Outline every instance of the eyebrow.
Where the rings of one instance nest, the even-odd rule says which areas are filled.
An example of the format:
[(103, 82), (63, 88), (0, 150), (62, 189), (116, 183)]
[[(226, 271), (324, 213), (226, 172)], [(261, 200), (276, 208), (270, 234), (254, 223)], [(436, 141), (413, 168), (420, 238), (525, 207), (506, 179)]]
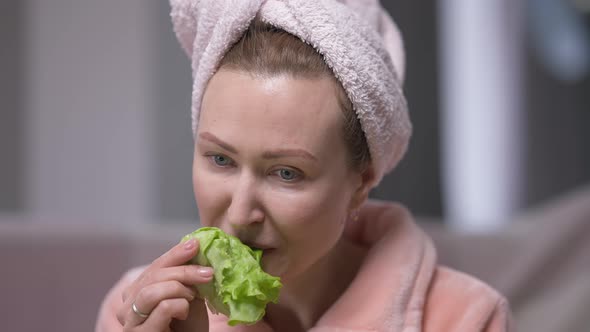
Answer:
[[(276, 159), (286, 157), (299, 157), (315, 161), (319, 160), (312, 154), (305, 150), (301, 149), (276, 149), (276, 150), (264, 152), (262, 156), (265, 159)], [(206, 140), (216, 144), (228, 151), (235, 154), (239, 154), (236, 148), (225, 142), (209, 132), (204, 132), (199, 134), (199, 137)]]
[(224, 149), (232, 153), (237, 154), (238, 154), (237, 149), (223, 141), (214, 135), (208, 132), (204, 132), (199, 134), (199, 137), (209, 141), (218, 145)]
[(302, 149), (276, 149), (278, 150), (268, 151), (263, 153), (262, 157), (265, 159), (276, 159), (284, 157), (299, 157), (307, 159), (314, 161), (318, 161), (318, 159), (310, 153)]

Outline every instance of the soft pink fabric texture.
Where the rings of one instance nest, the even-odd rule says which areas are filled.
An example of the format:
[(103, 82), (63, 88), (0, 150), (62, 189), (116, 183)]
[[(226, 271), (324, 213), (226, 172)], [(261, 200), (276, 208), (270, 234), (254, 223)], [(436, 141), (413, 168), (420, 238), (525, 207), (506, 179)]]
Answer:
[[(392, 332), (501, 332), (510, 331), (510, 317), (508, 305), (504, 297), (479, 280), (448, 268), (438, 266), (436, 262), (436, 252), (431, 240), (417, 227), (408, 211), (399, 204), (371, 201), (364, 206), (358, 221), (348, 223), (344, 237), (369, 250), (356, 276), (348, 288), (309, 331), (314, 332), (369, 331)], [(138, 276), (141, 270), (135, 269), (125, 275), (107, 295), (100, 310), (96, 331), (120, 331), (114, 313), (122, 304), (120, 299), (122, 290)], [(209, 314), (211, 332), (259, 332), (274, 331), (263, 321), (251, 326), (228, 327), (226, 316)]]
[(315, 48), (323, 57), (341, 83), (353, 105), (367, 139), (376, 176), (372, 186), (377, 185), (385, 173), (393, 169), (405, 152), (412, 131), (402, 87), (405, 58), (401, 36), (391, 17), (380, 7), (379, 0), (170, 0), (172, 8), (171, 17), (178, 40), (191, 60), (193, 79), (192, 104), (192, 129), (196, 132), (202, 98), (208, 82), (218, 68), (219, 63), (223, 56), (242, 35), (256, 16), (263, 21), (280, 28), (298, 37)]
[[(508, 305), (504, 297), (482, 282), (470, 276), (436, 264), (436, 252), (430, 239), (417, 227), (408, 211), (399, 204), (372, 201), (368, 203), (358, 221), (348, 224), (345, 236), (356, 243), (369, 249), (368, 254), (355, 278), (347, 290), (321, 318), (309, 332), (379, 331), (410, 332), (446, 332), (450, 331), (471, 332), (499, 332), (510, 331), (510, 317)], [(228, 327), (225, 316), (210, 314), (210, 331), (257, 332), (274, 331), (263, 321), (251, 326)]]

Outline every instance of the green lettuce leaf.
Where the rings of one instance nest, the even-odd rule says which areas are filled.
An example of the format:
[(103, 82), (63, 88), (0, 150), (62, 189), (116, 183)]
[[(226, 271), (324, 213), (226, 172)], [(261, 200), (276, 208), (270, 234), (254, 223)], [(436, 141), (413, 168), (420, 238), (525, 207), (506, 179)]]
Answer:
[(200, 245), (199, 252), (189, 263), (214, 267), (214, 277), (211, 282), (197, 286), (199, 293), (206, 301), (210, 310), (215, 313), (221, 313), (229, 317), (228, 324), (232, 326), (239, 324), (254, 324), (264, 316), (266, 305), (270, 302), (277, 303), (280, 289), (282, 285), (279, 277), (272, 276), (263, 271), (260, 264), (263, 250), (254, 250), (244, 244), (236, 237), (227, 234), (218, 228), (212, 227), (204, 227), (184, 236), (181, 243), (193, 238), (198, 239)]

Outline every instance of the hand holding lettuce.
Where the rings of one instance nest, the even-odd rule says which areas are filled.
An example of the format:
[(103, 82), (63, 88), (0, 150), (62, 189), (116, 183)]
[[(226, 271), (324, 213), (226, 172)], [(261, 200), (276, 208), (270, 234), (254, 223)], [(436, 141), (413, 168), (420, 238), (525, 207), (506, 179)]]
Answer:
[(280, 278), (272, 276), (263, 271), (260, 264), (263, 250), (254, 250), (244, 244), (237, 238), (227, 234), (215, 227), (204, 227), (184, 236), (180, 242), (185, 242), (192, 238), (198, 239), (200, 244), (199, 253), (188, 263), (214, 267), (214, 280), (208, 283), (196, 286), (201, 296), (206, 300), (211, 311), (215, 313), (222, 313), (229, 317), (228, 324), (232, 326), (239, 324), (254, 324), (264, 316), (266, 305), (270, 302), (277, 303), (281, 285)]

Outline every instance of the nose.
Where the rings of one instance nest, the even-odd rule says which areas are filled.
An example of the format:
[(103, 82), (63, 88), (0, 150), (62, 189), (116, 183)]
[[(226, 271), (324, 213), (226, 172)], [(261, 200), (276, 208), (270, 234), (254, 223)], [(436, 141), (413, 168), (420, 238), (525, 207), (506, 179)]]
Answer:
[(260, 223), (264, 220), (264, 214), (261, 203), (259, 199), (259, 192), (257, 188), (258, 187), (255, 176), (245, 173), (239, 175), (239, 178), (235, 184), (235, 188), (231, 195), (231, 200), (227, 212), (227, 219), (229, 224), (234, 228), (242, 228), (253, 224)]

